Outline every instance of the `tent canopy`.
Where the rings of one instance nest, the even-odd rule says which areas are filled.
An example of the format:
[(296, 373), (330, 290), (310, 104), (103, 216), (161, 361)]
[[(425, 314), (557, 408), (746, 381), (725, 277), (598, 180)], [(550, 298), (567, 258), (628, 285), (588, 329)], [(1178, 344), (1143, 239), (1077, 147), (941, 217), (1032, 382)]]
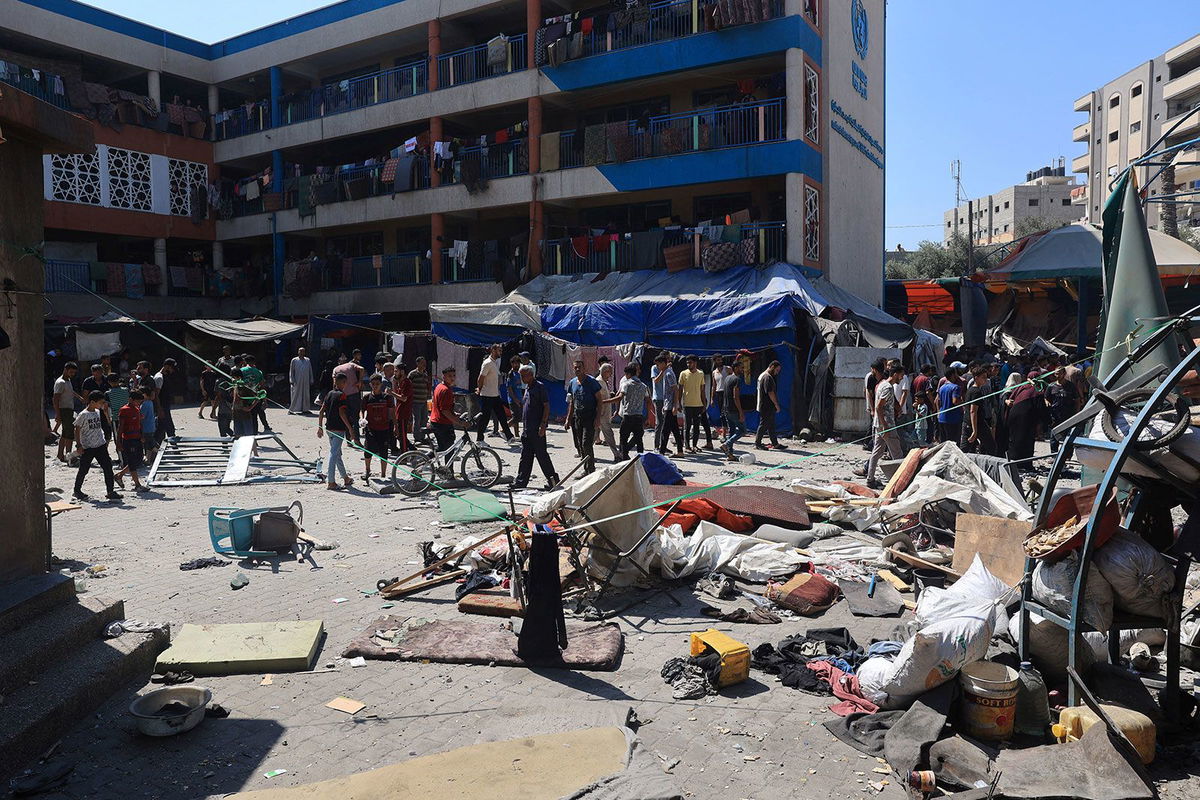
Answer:
[(762, 348), (794, 341), (794, 311), (801, 310), (815, 317), (832, 306), (857, 322), (872, 346), (906, 346), (912, 339), (911, 327), (820, 277), (810, 282), (802, 268), (780, 262), (764, 268), (737, 267), (714, 274), (696, 268), (673, 273), (656, 269), (603, 275), (538, 276), (493, 305), (439, 305), (430, 307), (433, 333), (461, 344), (476, 345), (513, 338), (526, 330), (542, 330), (574, 343), (597, 345), (643, 342), (664, 348), (694, 352), (719, 352), (734, 347)]
[(250, 318), (238, 320), (189, 320), (188, 325), (195, 330), (218, 338), (231, 341), (254, 342), (270, 340), (295, 338), (302, 335), (306, 325), (288, 323), (272, 319)]
[[(1101, 235), (1101, 229), (1089, 223), (1075, 223), (1030, 237), (1031, 241), (987, 273), (989, 278), (1013, 281), (1052, 278), (1100, 277), (1103, 258)], [(1155, 230), (1150, 230), (1149, 235), (1155, 261), (1160, 274), (1174, 275), (1188, 273), (1200, 267), (1200, 253), (1180, 240)]]

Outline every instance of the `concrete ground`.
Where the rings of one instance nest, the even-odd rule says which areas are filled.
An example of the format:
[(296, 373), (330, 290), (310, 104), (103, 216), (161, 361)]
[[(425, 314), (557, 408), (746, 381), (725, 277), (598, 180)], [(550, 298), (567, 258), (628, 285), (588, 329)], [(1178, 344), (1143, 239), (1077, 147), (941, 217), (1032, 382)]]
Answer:
[[(329, 492), (321, 485), (280, 484), (218, 488), (162, 488), (142, 496), (127, 490), (122, 504), (92, 502), (55, 520), (54, 553), (70, 566), (105, 565), (104, 577), (88, 579), (87, 591), (125, 599), (129, 616), (172, 624), (322, 619), (327, 633), (315, 665), (335, 665), (336, 672), (276, 675), (268, 686), (260, 674), (198, 679), (231, 714), (227, 719), (208, 719), (190, 734), (154, 740), (137, 735), (126, 708), (141, 686), (120, 693), (63, 739), (58, 752), (77, 764), (67, 788), (56, 796), (74, 798), (198, 798), (249, 789), (296, 785), (369, 769), (470, 744), (599, 724), (633, 708), (642, 722), (640, 737), (662, 757), (690, 798), (733, 798), (905, 796), (894, 777), (873, 772), (881, 765), (833, 739), (823, 727), (831, 700), (788, 689), (756, 670), (748, 681), (703, 701), (676, 701), (658, 673), (666, 659), (688, 654), (688, 633), (715, 627), (754, 647), (814, 627), (849, 627), (861, 644), (888, 633), (896, 621), (854, 619), (841, 602), (816, 619), (794, 618), (769, 626), (720, 623), (699, 615), (700, 599), (687, 589), (673, 592), (683, 606), (657, 595), (617, 618), (626, 638), (624, 659), (616, 672), (582, 672), (372, 661), (357, 669), (338, 657), (350, 639), (383, 613), (458, 618), (451, 584), (399, 601), (388, 611), (372, 592), (378, 579), (414, 571), (419, 558), (418, 541), (454, 542), (469, 533), (495, 529), (486, 523), (439, 529), (437, 505), (363, 489), (360, 459), (349, 459), (359, 483), (349, 492)], [(246, 507), (285, 505), (299, 498), (304, 505), (304, 528), (319, 539), (339, 541), (337, 550), (314, 553), (318, 569), (283, 558), (278, 563), (179, 571), (180, 562), (211, 555), (206, 516), (212, 505)], [(846, 478), (865, 455), (858, 444), (758, 478), (780, 488), (793, 478)], [(798, 457), (795, 447), (786, 453), (758, 452), (758, 465), (728, 465), (713, 452), (677, 462), (691, 481), (713, 482)], [(301, 457), (314, 459), (322, 450), (313, 419), (271, 410), (270, 422)], [(174, 412), (181, 436), (216, 436), (215, 422), (197, 419), (194, 407)], [(69, 490), (75, 472), (53, 460), (53, 448), (47, 448), (47, 485)], [(551, 433), (551, 453), (562, 474), (572, 464), (569, 438), (558, 428)], [(360, 700), (367, 708), (352, 717), (324, 706), (338, 695)], [(1179, 796), (1200, 784), (1193, 778), (1163, 786), (1164, 796)], [(95, 499), (103, 494), (100, 474), (93, 471), (84, 487)], [(518, 452), (492, 439), (514, 473)], [(238, 570), (249, 576), (249, 585), (235, 593), (228, 584)]]

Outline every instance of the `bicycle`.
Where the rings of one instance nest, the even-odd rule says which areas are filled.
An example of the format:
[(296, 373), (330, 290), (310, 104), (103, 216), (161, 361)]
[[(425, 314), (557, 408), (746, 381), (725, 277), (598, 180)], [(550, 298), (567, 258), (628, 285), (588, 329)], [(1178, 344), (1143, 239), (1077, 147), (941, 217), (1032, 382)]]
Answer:
[(479, 488), (490, 488), (499, 480), (503, 473), (504, 464), (498, 453), (493, 448), (471, 438), (471, 432), (478, 424), (483, 415), (477, 415), (472, 426), (464, 430), (462, 436), (445, 451), (437, 452), (435, 446), (419, 447), (400, 455), (394, 462), (392, 468), (392, 480), (398, 491), (413, 498), (422, 494), (439, 479), (453, 479), (455, 475), (454, 465), (457, 460), (457, 474), (464, 481)]

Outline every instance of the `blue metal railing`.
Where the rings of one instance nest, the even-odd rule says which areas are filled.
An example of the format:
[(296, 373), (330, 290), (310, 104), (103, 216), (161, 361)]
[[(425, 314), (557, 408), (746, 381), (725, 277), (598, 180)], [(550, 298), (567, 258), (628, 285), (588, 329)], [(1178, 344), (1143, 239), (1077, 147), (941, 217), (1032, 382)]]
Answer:
[[(615, 29), (602, 32), (592, 31), (583, 38), (583, 57), (680, 38), (710, 31), (707, 19), (707, 10), (716, 3), (701, 0), (693, 5), (693, 0), (662, 0), (651, 4), (644, 10), (634, 9), (628, 23)], [(762, 20), (772, 19), (783, 15), (783, 0), (770, 0), (766, 10), (759, 6), (754, 10)]]
[(44, 291), (48, 293), (82, 293), (91, 289), (90, 266), (88, 262), (53, 260), (46, 260), (44, 264)]
[[(604, 159), (600, 163), (611, 160), (621, 161), (756, 144), (784, 140), (786, 136), (786, 97), (651, 117), (648, 128), (639, 128), (635, 122), (624, 123), (621, 142), (609, 136), (610, 126), (605, 126), (603, 133), (605, 144)], [(560, 132), (560, 169), (584, 166), (586, 147), (577, 146), (575, 131)]]
[[(338, 170), (330, 179), (336, 187), (336, 194), (321, 205), (343, 202), (393, 194), (393, 183), (382, 181), (383, 164), (357, 166)], [(414, 160), (410, 191), (430, 188), (430, 167), (428, 158), (421, 157)], [(235, 196), (232, 200), (232, 217), (240, 217), (267, 212), (262, 198), (250, 201)], [(298, 190), (289, 190), (282, 195), (279, 210), (296, 208), (298, 203)]]
[(485, 44), (473, 46), (438, 56), (438, 87), (444, 88), (477, 81), (525, 69), (527, 65), (526, 34), (508, 37), (504, 50), (504, 59), (494, 61), (489, 58), (489, 45)]
[(70, 110), (70, 104), (64, 92), (57, 91), (57, 86), (63, 86), (62, 77), (43, 71), (39, 71), (40, 77), (35, 79), (30, 69), (11, 62), (6, 62), (7, 66), (0, 69), (0, 81), (65, 110)]
[(287, 125), (336, 114), (425, 93), (427, 89), (427, 61), (423, 59), (406, 64), (355, 78), (327, 84), (319, 88), (284, 96), (281, 100), (280, 109), (283, 125)]
[(525, 150), (526, 139), (519, 139), (497, 144), (481, 145), (461, 148), (460, 157), (452, 173), (445, 176), (443, 184), (469, 183), (468, 177), (472, 174), (483, 180), (490, 180), (528, 173), (528, 161)]
[(495, 276), (484, 266), (482, 260), (477, 259), (475, 264), (468, 263), (460, 265), (451, 257), (451, 248), (443, 248), (442, 253), (442, 267), (443, 283), (491, 281), (495, 280)]
[(237, 106), (222, 113), (220, 120), (215, 122), (216, 139), (223, 140), (263, 131), (271, 128), (270, 111), (269, 102), (264, 100)]

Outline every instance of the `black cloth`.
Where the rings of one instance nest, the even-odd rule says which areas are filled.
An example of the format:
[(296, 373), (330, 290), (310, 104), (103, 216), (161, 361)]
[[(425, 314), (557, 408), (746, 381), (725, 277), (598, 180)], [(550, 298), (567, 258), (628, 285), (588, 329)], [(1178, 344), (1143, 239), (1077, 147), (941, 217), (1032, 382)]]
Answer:
[(706, 434), (707, 446), (711, 449), (713, 443), (711, 429), (706, 407), (684, 407), (686, 432), (685, 439), (694, 449), (698, 447), (701, 426)]
[(478, 430), (478, 440), (482, 441), (490, 423), (493, 419), (497, 420), (506, 439), (511, 439), (512, 435), (505, 412), (504, 404), (499, 396), (492, 397), (480, 396), (482, 414)]
[(762, 446), (764, 437), (769, 438), (772, 445), (778, 447), (779, 443), (777, 438), (775, 417), (775, 413), (771, 412), (762, 412), (760, 415), (760, 423), (756, 433), (755, 446)]
[(226, 565), (231, 562), (215, 557), (207, 557), (194, 559), (180, 564), (179, 569), (182, 571), (189, 571), (201, 569), (214, 566), (219, 567)]
[(85, 448), (79, 458), (79, 464), (74, 486), (75, 493), (81, 492), (84, 479), (90, 469), (93, 459), (97, 462), (103, 471), (106, 488), (106, 492), (110, 494), (114, 492), (114, 476), (111, 458), (106, 445), (101, 447)]
[(674, 436), (677, 450), (683, 452), (683, 437), (679, 427), (675, 410), (664, 411), (662, 400), (654, 400), (656, 418), (655, 439), (655, 450), (661, 453), (666, 454), (670, 438)]
[(455, 430), (454, 426), (446, 423), (431, 422), (429, 426), (435, 437), (438, 452), (443, 452), (450, 448), (454, 443), (455, 437)]
[(913, 770), (928, 767), (928, 748), (937, 741), (946, 724), (950, 709), (957, 699), (959, 692), (957, 681), (949, 681), (918, 697), (908, 710), (880, 711), (873, 714), (855, 713), (827, 721), (824, 726), (837, 738), (866, 755), (884, 758), (899, 775), (906, 776)]
[(561, 650), (566, 649), (568, 644), (562, 601), (557, 535), (551, 530), (539, 527), (532, 535), (526, 593), (528, 599), (523, 625), (518, 639), (517, 654), (525, 662), (561, 662)]
[(477, 592), (484, 589), (492, 588), (499, 585), (500, 581), (493, 575), (489, 573), (484, 573), (474, 569), (467, 577), (464, 582), (457, 587), (455, 593), (456, 602), (471, 593)]
[(575, 445), (583, 462), (583, 475), (591, 474), (595, 468), (594, 446), (596, 433), (596, 409), (582, 409), (577, 406), (573, 416), (572, 425), (572, 431)]

